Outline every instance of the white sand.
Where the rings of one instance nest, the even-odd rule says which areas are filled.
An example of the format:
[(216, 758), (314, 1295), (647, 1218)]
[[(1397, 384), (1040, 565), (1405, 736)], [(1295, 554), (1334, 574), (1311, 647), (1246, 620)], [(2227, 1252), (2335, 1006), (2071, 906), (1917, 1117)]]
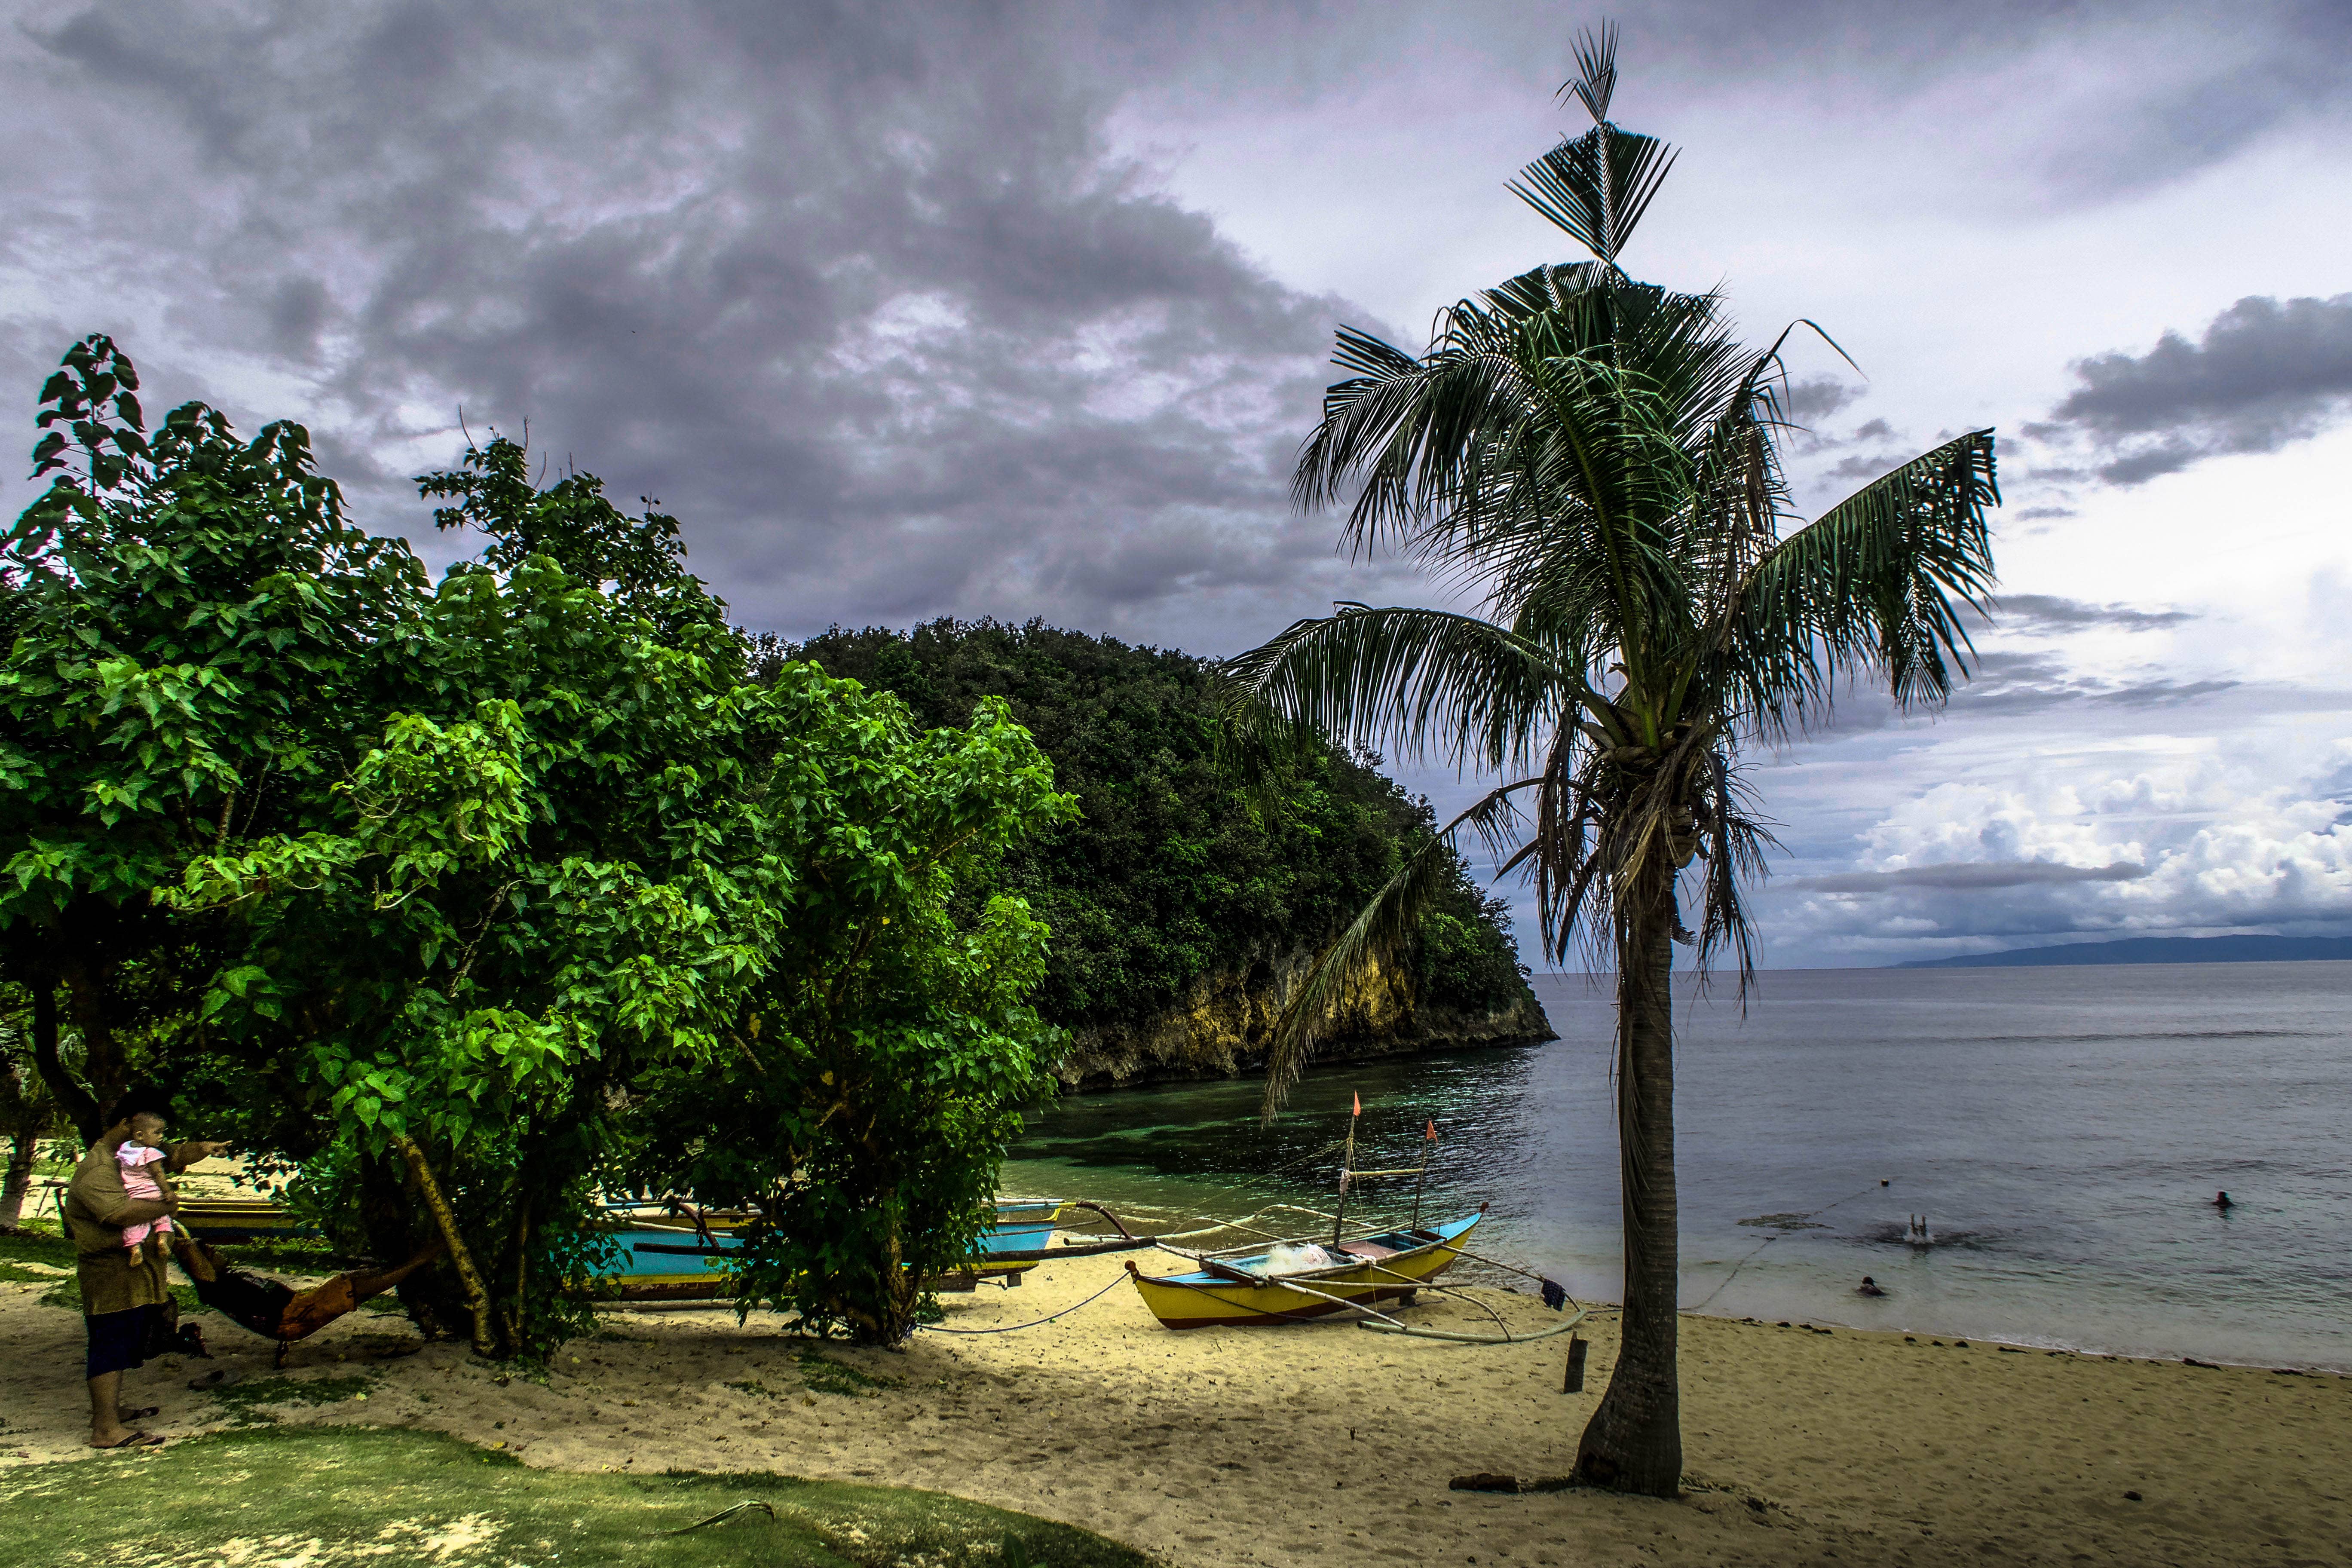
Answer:
[[(500, 1376), (449, 1343), (391, 1360), (404, 1321), (356, 1313), (294, 1351), (289, 1375), (379, 1377), (369, 1400), (280, 1409), (286, 1421), (413, 1425), (510, 1447), (529, 1464), (563, 1468), (762, 1470), (928, 1487), (1086, 1526), (1181, 1564), (1361, 1564), (1373, 1560), (1535, 1563), (2044, 1563), (2352, 1565), (2352, 1380), (1933, 1344), (1900, 1337), (1685, 1319), (1683, 1368), (1689, 1495), (1675, 1503), (1588, 1493), (1502, 1496), (1448, 1491), (1448, 1479), (1471, 1470), (1548, 1476), (1564, 1470), (1612, 1363), (1613, 1324), (1596, 1319), (1586, 1394), (1560, 1393), (1565, 1338), (1496, 1349), (1394, 1339), (1341, 1324), (1168, 1332), (1123, 1284), (1070, 1317), (1043, 1328), (979, 1338), (921, 1333), (903, 1353), (827, 1347), (824, 1354), (893, 1384), (860, 1397), (805, 1391), (798, 1340), (722, 1312), (614, 1312), (609, 1338), (575, 1343), (545, 1383)], [(85, 1455), (79, 1321), (32, 1300), (43, 1286), (0, 1287), (0, 1465)], [(1041, 1268), (1024, 1289), (948, 1297), (950, 1327), (1020, 1322), (1076, 1301), (1121, 1275), (1114, 1256)], [(152, 1429), (175, 1436), (219, 1425), (215, 1402), (183, 1386), (205, 1363), (158, 1365), (127, 1380), (134, 1402), (164, 1406)], [(222, 1364), (268, 1376), (268, 1347), (206, 1314)], [(1539, 1327), (1550, 1315), (1528, 1297), (1480, 1291), (1515, 1323)], [(1432, 1325), (1470, 1324), (1464, 1308), (1417, 1309)]]

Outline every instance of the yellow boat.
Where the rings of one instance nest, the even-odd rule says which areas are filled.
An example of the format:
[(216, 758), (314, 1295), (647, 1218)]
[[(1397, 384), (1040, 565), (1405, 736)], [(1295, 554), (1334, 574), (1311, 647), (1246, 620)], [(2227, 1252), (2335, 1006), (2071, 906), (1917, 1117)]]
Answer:
[(1430, 1229), (1399, 1229), (1324, 1247), (1323, 1250), (1346, 1260), (1331, 1267), (1292, 1270), (1264, 1251), (1242, 1256), (1199, 1255), (1200, 1270), (1168, 1276), (1145, 1275), (1131, 1262), (1127, 1266), (1146, 1305), (1165, 1327), (1179, 1330), (1213, 1326), (1273, 1326), (1388, 1300), (1411, 1303), (1418, 1289), (1451, 1267), (1484, 1211)]

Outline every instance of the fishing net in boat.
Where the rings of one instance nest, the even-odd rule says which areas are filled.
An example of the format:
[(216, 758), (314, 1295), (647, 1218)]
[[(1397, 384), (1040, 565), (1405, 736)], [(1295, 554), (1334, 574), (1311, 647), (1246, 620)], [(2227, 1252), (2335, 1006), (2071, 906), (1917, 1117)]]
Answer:
[(1350, 1260), (1336, 1257), (1322, 1246), (1311, 1243), (1298, 1244), (1285, 1242), (1272, 1247), (1265, 1255), (1263, 1270), (1265, 1274), (1275, 1277), (1305, 1273), (1343, 1266)]

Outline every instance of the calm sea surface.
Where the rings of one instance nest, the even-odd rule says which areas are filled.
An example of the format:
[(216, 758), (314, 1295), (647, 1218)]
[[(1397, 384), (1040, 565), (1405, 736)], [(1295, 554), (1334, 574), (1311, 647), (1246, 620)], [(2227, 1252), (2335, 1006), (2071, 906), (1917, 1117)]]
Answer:
[[(1678, 1134), (1684, 1306), (1731, 1316), (1789, 1318), (2124, 1352), (2352, 1370), (2352, 962), (1966, 971), (1784, 971), (1766, 973), (1744, 1019), (1727, 995), (1678, 1005)], [(1614, 1300), (1619, 1279), (1617, 1160), (1610, 1084), (1611, 1002), (1577, 976), (1536, 981), (1560, 1039), (1549, 1045), (1315, 1070), (1272, 1128), (1257, 1124), (1258, 1082), (1191, 1084), (1069, 1098), (1042, 1113), (1004, 1173), (1007, 1192), (1089, 1198), (1165, 1223), (1179, 1214), (1236, 1217), (1275, 1200), (1328, 1208), (1351, 1094), (1364, 1101), (1359, 1168), (1414, 1164), (1426, 1120), (1443, 1134), (1424, 1205), (1433, 1215), (1492, 1204), (1480, 1250), (1553, 1275), (1583, 1298)], [(1380, 1185), (1383, 1213), (1411, 1205), (1411, 1180)], [(1913, 1214), (1927, 1216), (1932, 1246), (1906, 1239)], [(1890, 1292), (1874, 1300), (1853, 1293), (1866, 1273)], [(2220, 1214), (2210, 1200), (2226, 1188), (2237, 1206)]]

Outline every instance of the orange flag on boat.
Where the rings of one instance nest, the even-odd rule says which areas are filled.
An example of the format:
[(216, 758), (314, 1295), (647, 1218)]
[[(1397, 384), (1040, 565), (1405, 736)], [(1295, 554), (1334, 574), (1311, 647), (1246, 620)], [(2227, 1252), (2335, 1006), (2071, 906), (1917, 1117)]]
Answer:
[(1351, 1115), (1360, 1117), (1361, 1112), (1360, 1095), (1358, 1093), (1353, 1096), (1354, 1103)]
[(1425, 1141), (1436, 1141), (1437, 1137), (1433, 1119), (1428, 1121), (1425, 1135)]

